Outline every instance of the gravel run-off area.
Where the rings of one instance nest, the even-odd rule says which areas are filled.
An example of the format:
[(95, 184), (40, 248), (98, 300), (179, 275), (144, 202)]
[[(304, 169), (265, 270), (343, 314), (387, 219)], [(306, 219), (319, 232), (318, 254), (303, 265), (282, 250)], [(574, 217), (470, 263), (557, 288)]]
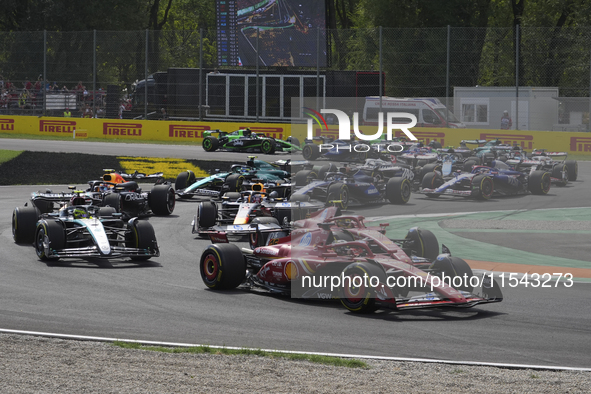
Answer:
[(0, 384), (2, 393), (233, 393), (273, 392), (282, 393), (520, 393), (591, 393), (591, 372), (518, 369), (432, 363), (366, 360), (369, 368), (334, 367), (310, 362), (255, 356), (234, 356), (215, 354), (170, 353), (120, 348), (110, 343), (61, 339), (24, 335), (0, 334)]

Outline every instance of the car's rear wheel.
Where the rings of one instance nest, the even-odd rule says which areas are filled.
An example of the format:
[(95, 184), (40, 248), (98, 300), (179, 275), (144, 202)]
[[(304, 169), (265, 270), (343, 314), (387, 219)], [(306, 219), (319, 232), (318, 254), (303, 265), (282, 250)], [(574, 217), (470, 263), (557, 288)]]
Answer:
[(406, 178), (398, 177), (388, 179), (386, 186), (386, 196), (390, 203), (397, 204), (406, 204), (410, 199), (412, 187), (411, 182)]
[(174, 210), (176, 201), (174, 189), (169, 185), (156, 185), (151, 191), (149, 197), (149, 204), (150, 208), (155, 215), (164, 216), (172, 214)]
[(207, 152), (211, 152), (217, 150), (219, 147), (219, 141), (217, 138), (210, 136), (206, 137), (205, 137), (202, 143), (202, 145), (203, 149)]
[(473, 177), (471, 183), (473, 192), (477, 188), (474, 195), (477, 199), (483, 200), (487, 200), (491, 198), (494, 192), (494, 183), (492, 178), (488, 176), (484, 175), (480, 175)]
[(261, 149), (262, 153), (267, 154), (271, 154), (275, 153), (276, 143), (274, 140), (267, 138), (262, 141), (261, 145)]
[(61, 250), (65, 248), (66, 244), (66, 234), (63, 225), (57, 221), (43, 220), (38, 224), (35, 237), (35, 248), (38, 258), (42, 260), (52, 260), (54, 261), (59, 260), (59, 257), (50, 257), (49, 249), (56, 250)]
[(528, 183), (528, 187), (531, 193), (535, 195), (543, 195), (548, 194), (551, 186), (551, 180), (550, 173), (542, 170), (535, 170), (529, 177)]
[(245, 277), (246, 273), (246, 267), (242, 253), (239, 247), (233, 244), (212, 244), (202, 254), (200, 262), (200, 274), (205, 285), (211, 289), (219, 290), (235, 288), (241, 284)]
[(377, 309), (375, 295), (370, 286), (364, 286), (369, 281), (363, 279), (372, 277), (369, 267), (362, 263), (349, 264), (342, 272), (343, 284), (339, 295), (342, 305), (350, 311), (356, 313), (374, 313)]
[[(154, 253), (157, 246), (155, 234), (153, 227), (149, 222), (136, 220), (132, 223), (126, 238), (126, 246), (134, 248), (145, 249), (150, 253)], [(132, 256), (130, 260), (139, 261), (144, 261), (150, 259), (152, 255), (146, 255), (144, 256)]]
[(116, 212), (121, 212), (121, 195), (118, 193), (113, 192), (105, 195), (103, 199), (103, 206), (108, 206), (114, 208)]
[(26, 207), (18, 207), (14, 209), (12, 217), (12, 230), (13, 238), (15, 243), (32, 243), (35, 238), (36, 225), (39, 215), (38, 210), (34, 207), (28, 206)]

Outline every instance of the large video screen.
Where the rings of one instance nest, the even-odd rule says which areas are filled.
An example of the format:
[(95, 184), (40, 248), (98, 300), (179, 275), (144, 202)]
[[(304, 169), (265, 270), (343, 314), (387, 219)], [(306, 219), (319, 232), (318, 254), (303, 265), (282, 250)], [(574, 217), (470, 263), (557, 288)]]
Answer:
[(326, 57), (325, 2), (316, 0), (216, 0), (218, 62), (218, 66), (256, 66), (258, 53), (258, 66), (285, 66), (308, 67), (326, 67)]

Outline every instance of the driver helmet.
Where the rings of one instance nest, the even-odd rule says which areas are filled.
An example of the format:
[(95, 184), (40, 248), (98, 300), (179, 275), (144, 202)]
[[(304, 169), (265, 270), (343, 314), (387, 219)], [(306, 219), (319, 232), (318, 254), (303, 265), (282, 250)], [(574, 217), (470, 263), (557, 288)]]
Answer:
[(250, 129), (251, 128), (246, 128), (243, 133), (244, 136), (250, 136), (252, 133)]
[(73, 213), (74, 219), (83, 219), (88, 218), (90, 217), (88, 213), (85, 209), (81, 208), (77, 208), (73, 210)]

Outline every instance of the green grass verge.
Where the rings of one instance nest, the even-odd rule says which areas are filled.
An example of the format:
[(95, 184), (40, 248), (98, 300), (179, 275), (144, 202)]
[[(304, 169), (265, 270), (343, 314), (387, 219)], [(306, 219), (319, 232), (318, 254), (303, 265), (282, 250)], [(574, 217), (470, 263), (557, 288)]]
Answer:
[(327, 365), (352, 368), (369, 368), (368, 364), (360, 360), (318, 355), (306, 354), (296, 354), (277, 352), (271, 352), (258, 349), (241, 349), (215, 348), (207, 346), (200, 346), (183, 348), (175, 347), (153, 346), (147, 346), (136, 343), (130, 343), (119, 341), (115, 341), (112, 345), (127, 349), (132, 349), (170, 353), (212, 354), (229, 355), (235, 355), (256, 356), (274, 358), (282, 358), (290, 360), (300, 360)]
[(13, 159), (21, 154), (24, 151), (22, 151), (1, 150), (0, 151), (0, 164), (1, 164), (8, 161)]

